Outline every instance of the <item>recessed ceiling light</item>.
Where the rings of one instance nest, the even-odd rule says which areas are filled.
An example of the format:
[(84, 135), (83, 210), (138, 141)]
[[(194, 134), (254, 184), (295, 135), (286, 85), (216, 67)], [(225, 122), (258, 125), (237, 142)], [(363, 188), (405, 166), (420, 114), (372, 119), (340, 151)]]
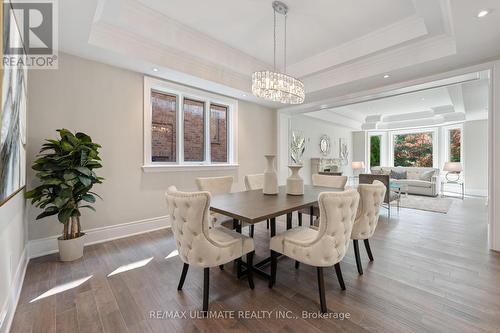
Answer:
[(388, 78), (391, 76), (388, 74), (386, 74), (382, 77), (384, 78)]
[(245, 94), (241, 95), (244, 97), (247, 97), (247, 95)]
[(487, 10), (481, 10), (477, 15), (478, 18), (480, 18), (484, 17), (489, 14), (489, 11)]
[(155, 67), (153, 68), (152, 69), (153, 72), (158, 72), (159, 70), (159, 69)]

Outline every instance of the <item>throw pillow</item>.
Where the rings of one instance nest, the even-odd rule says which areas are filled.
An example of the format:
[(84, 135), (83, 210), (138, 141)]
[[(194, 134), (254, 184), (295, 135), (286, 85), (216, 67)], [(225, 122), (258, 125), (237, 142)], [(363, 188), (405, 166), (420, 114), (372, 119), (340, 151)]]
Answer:
[(381, 169), (377, 169), (373, 168), (372, 170), (371, 168), (371, 174), (376, 175), (380, 175), (382, 171)]
[(407, 171), (400, 170), (396, 170), (392, 169), (390, 173), (390, 178), (395, 179), (407, 179)]
[(435, 172), (434, 170), (429, 170), (431, 171), (426, 171), (421, 173), (420, 176), (420, 180), (424, 181), (428, 181), (430, 182)]

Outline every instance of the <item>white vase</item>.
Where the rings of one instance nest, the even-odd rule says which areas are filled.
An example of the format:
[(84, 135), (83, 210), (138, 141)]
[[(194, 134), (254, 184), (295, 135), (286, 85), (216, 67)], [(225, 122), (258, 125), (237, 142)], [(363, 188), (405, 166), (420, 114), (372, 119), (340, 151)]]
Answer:
[(73, 261), (78, 259), (83, 256), (83, 250), (84, 246), (85, 234), (81, 232), (79, 237), (72, 239), (64, 240), (61, 235), (58, 239), (59, 255), (61, 261)]
[(265, 155), (266, 161), (267, 159), (267, 164), (266, 168), (264, 172), (264, 176), (263, 193), (273, 195), (277, 194), (279, 190), (278, 187), (278, 179), (275, 167), (275, 161), (276, 155)]
[(304, 193), (304, 182), (300, 175), (299, 176), (299, 172), (302, 167), (301, 165), (290, 165), (289, 167), (292, 173), (290, 177), (287, 178), (287, 194), (294, 195), (303, 195)]

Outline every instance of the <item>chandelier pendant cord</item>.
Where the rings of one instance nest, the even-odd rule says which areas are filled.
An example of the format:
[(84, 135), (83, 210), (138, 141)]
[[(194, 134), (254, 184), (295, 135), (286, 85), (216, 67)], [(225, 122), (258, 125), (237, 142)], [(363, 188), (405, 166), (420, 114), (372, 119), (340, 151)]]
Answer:
[(285, 12), (284, 17), (285, 18), (284, 25), (284, 71), (283, 71), (286, 75), (286, 58), (287, 40), (287, 15)]
[(274, 57), (273, 70), (276, 71), (276, 43), (276, 27), (277, 23), (276, 22), (276, 10), (274, 10), (274, 37), (273, 35), (274, 41), (274, 48), (273, 52)]

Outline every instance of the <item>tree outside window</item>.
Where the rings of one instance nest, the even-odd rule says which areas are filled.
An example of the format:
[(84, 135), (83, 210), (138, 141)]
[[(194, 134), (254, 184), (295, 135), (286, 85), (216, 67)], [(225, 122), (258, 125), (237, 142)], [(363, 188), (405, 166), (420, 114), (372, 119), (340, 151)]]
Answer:
[(413, 133), (394, 135), (394, 166), (413, 167), (433, 167), (433, 132), (423, 132), (421, 133)]
[(370, 167), (379, 166), (380, 166), (381, 148), (381, 136), (371, 136), (370, 139)]
[(461, 131), (458, 127), (457, 129), (453, 129), (449, 130), (448, 135), (449, 133), (449, 161), (452, 162), (460, 162), (461, 160)]

